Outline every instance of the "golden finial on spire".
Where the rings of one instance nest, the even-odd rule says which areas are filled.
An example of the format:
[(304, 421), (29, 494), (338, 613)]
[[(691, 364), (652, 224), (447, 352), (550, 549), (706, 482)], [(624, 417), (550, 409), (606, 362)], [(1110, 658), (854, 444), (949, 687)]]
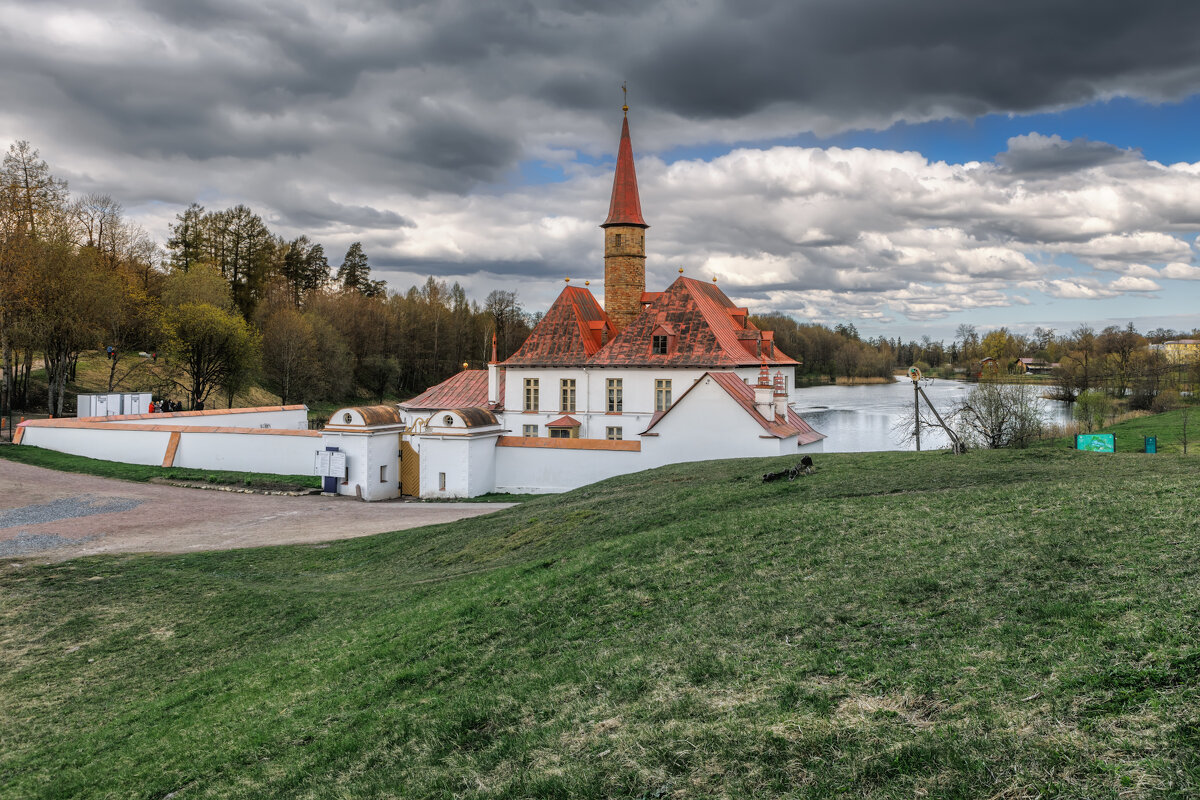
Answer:
[(715, 285), (716, 284), (718, 279), (716, 275), (712, 276), (712, 281)]
[(678, 272), (681, 276), (684, 272), (684, 267), (682, 266), (681, 265), (678, 269)]
[(590, 286), (590, 280), (585, 280), (585, 286)]
[(569, 284), (571, 279), (569, 278), (571, 277), (566, 277), (565, 279), (565, 283)]
[(623, 94), (623, 111), (626, 116), (629, 109), (627, 102), (627, 87), (626, 82), (623, 81), (621, 86)]

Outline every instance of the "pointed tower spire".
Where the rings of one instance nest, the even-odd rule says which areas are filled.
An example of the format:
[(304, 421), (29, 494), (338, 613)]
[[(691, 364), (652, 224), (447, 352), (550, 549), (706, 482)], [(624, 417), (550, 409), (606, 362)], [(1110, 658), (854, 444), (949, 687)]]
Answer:
[(643, 228), (650, 227), (643, 221), (627, 115), (623, 121), (608, 217), (601, 227), (607, 228), (616, 225), (635, 225)]
[(628, 107), (626, 103), (623, 107), (624, 116), (608, 217), (601, 226), (605, 231), (605, 311), (619, 331), (635, 319), (641, 311), (641, 297), (645, 290), (645, 230), (648, 226), (642, 216), (627, 115)]

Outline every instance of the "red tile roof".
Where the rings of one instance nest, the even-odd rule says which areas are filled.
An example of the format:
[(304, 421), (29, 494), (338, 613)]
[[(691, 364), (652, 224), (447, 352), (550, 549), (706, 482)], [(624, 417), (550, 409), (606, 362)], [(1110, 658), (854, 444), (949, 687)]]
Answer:
[(560, 428), (581, 427), (581, 423), (569, 415), (565, 415), (546, 424), (546, 427)]
[(643, 227), (648, 227), (642, 216), (627, 117), (623, 123), (608, 217), (601, 227), (620, 225), (633, 225)]
[[(487, 408), (488, 375), (487, 370), (464, 370), (407, 401), (400, 403), (399, 407), (410, 410), (430, 410), (453, 409), (476, 407)], [(499, 406), (503, 407), (504, 393), (504, 370), (500, 367), (499, 386)]]
[[(796, 364), (795, 360), (773, 347), (773, 332), (759, 330), (748, 321), (746, 309), (737, 307), (716, 285), (680, 276), (666, 291), (656, 294), (637, 318), (622, 330), (618, 336), (588, 361), (589, 366), (693, 366), (719, 368), (758, 365), (763, 358), (771, 366)], [(651, 354), (651, 338), (660, 325), (675, 334), (666, 354)]]
[(582, 365), (602, 347), (604, 342), (612, 340), (617, 334), (616, 328), (590, 291), (586, 288), (568, 286), (562, 292), (517, 352), (503, 363), (510, 366), (549, 366)]
[(704, 375), (664, 412), (657, 414), (653, 417), (650, 425), (643, 434), (649, 433), (658, 423), (683, 401), (686, 396), (706, 377), (710, 377), (754, 419), (769, 434), (777, 438), (785, 438), (795, 435), (799, 445), (811, 444), (827, 437), (813, 430), (798, 414), (788, 407), (786, 416), (775, 415), (772, 420), (768, 420), (761, 415), (755, 406), (753, 388), (745, 383), (741, 377), (732, 372), (709, 372)]

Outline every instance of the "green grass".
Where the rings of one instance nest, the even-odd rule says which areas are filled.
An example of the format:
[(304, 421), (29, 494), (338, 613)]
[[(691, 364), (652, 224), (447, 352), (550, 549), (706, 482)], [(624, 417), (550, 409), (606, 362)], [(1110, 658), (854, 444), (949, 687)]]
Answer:
[[(1146, 436), (1156, 436), (1158, 454), (1181, 454), (1183, 450), (1183, 410), (1169, 412), (1130, 419), (1102, 428), (1096, 432), (1115, 433), (1116, 452), (1121, 453), (1143, 453)], [(1190, 412), (1187, 433), (1189, 455), (1200, 455), (1200, 406), (1193, 406)], [(1074, 448), (1074, 437), (1067, 437), (1036, 442), (1035, 448)]]
[(458, 523), (321, 545), (168, 556), (102, 557), (42, 566), (0, 562), (0, 797), (261, 798), (870, 797), (874, 798), (1195, 797), (1200, 790), (1200, 460), (1173, 455), (1091, 454), (1058, 450), (818, 455), (815, 476), (763, 485), (760, 476), (795, 459), (707, 462), (630, 475)]
[(0, 458), (57, 470), (139, 482), (146, 482), (154, 478), (172, 479), (181, 481), (275, 489), (295, 489), (320, 488), (320, 478), (315, 476), (285, 475), (130, 464), (100, 460), (24, 445), (0, 445)]

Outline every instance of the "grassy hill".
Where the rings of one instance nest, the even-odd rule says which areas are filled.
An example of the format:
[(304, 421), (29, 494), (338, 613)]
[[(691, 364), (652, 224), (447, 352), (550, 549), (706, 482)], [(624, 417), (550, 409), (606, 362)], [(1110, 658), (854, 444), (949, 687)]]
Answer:
[(1194, 456), (1074, 453), (1061, 448), (1018, 452), (825, 454), (812, 477), (763, 485), (759, 476), (792, 460), (708, 462), (625, 476), (560, 496), (539, 498), (492, 517), (338, 543), (165, 557), (106, 557), (46, 566), (0, 562), (0, 797), (381, 797), (544, 798), (557, 797), (1191, 797), (1200, 791), (1200, 495)]

